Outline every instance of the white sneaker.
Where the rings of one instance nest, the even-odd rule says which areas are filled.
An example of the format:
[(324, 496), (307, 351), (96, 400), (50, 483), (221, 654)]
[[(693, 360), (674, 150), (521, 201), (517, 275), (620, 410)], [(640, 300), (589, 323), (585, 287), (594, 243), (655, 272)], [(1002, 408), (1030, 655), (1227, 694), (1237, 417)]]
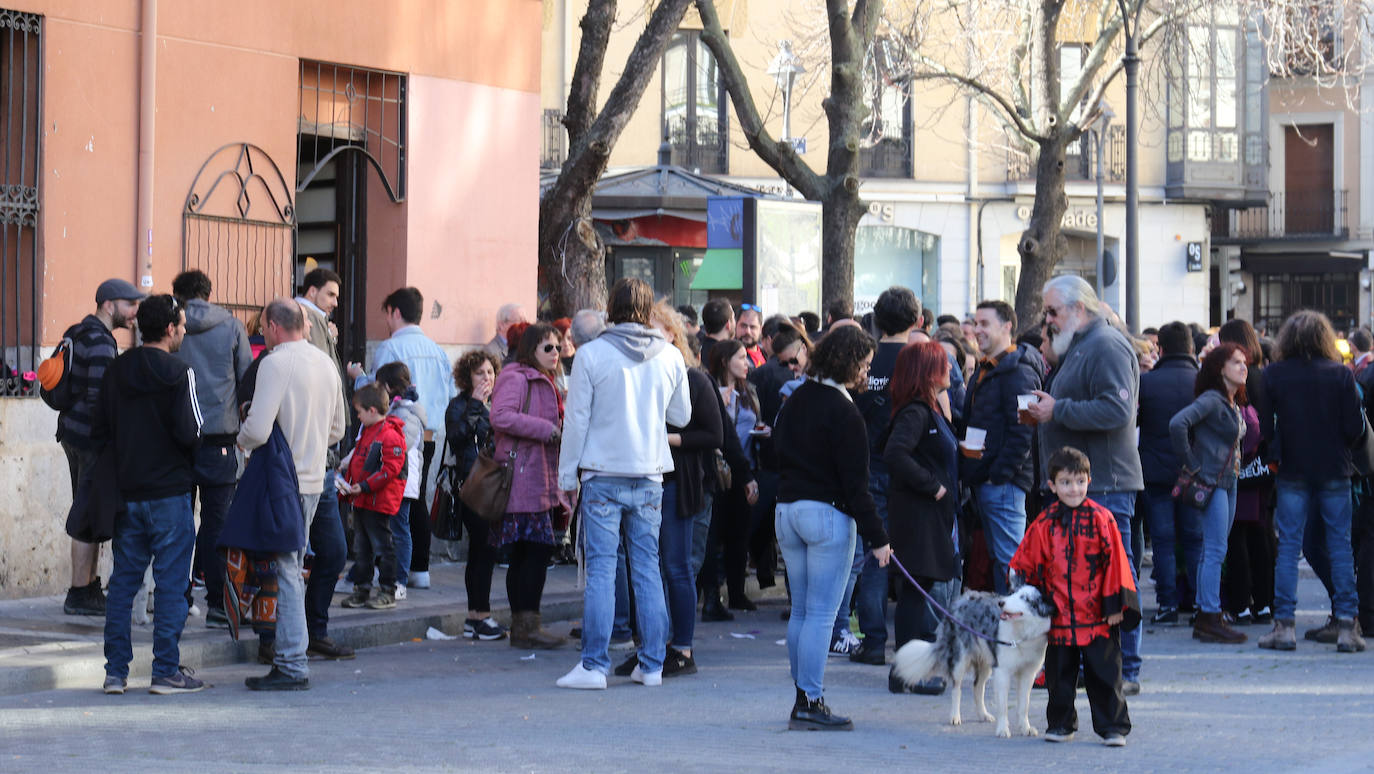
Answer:
[(829, 649), (829, 655), (833, 657), (846, 656), (858, 650), (861, 644), (861, 642), (850, 630), (846, 629), (841, 632), (839, 636), (833, 639)]
[(661, 686), (663, 681), (662, 670), (648, 673), (643, 672), (640, 666), (636, 665), (631, 675), (632, 681), (650, 687)]
[(431, 586), (430, 576), (428, 571), (414, 571), (409, 574), (409, 581), (408, 586), (419, 589), (429, 589)]
[[(579, 660), (576, 666), (565, 675), (556, 681), (557, 686), (563, 688), (586, 690), (603, 690), (607, 687), (605, 674), (595, 671), (587, 670)], [(661, 683), (661, 672), (659, 678)]]
[(407, 599), (407, 589), (406, 585), (398, 583), (395, 588), (394, 598), (399, 601)]

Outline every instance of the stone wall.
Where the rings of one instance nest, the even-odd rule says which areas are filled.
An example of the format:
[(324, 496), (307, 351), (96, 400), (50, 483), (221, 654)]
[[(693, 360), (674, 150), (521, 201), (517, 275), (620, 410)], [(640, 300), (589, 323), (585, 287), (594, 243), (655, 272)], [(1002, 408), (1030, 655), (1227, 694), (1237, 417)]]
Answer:
[[(65, 591), (70, 582), (70, 542), (65, 533), (65, 517), (71, 502), (70, 480), (65, 455), (55, 439), (57, 413), (37, 399), (0, 399), (0, 599), (40, 596)], [(102, 577), (107, 579), (109, 558), (107, 549), (102, 559)]]

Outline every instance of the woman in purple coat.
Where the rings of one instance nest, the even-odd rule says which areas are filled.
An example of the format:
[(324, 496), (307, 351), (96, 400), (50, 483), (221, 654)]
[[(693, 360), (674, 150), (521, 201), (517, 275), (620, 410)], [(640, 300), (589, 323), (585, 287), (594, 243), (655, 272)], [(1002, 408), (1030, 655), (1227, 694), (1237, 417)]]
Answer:
[(564, 645), (565, 639), (541, 629), (540, 606), (548, 565), (554, 550), (553, 518), (568, 507), (557, 485), (557, 470), (565, 399), (555, 383), (561, 345), (559, 331), (547, 324), (531, 325), (519, 339), (514, 361), (500, 372), (492, 396), (491, 425), (495, 433), (495, 460), (511, 460), (513, 477), (506, 515), (490, 531), (490, 543), (497, 548), (510, 545), (510, 563), (506, 581), (512, 616), (510, 642), (513, 647), (551, 649)]

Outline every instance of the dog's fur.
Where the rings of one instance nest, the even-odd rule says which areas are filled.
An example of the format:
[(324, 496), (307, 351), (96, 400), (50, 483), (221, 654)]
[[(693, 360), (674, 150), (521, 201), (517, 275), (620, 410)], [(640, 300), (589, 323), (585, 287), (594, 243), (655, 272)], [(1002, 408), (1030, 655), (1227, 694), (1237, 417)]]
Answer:
[(974, 670), (973, 694), (977, 718), (983, 721), (994, 721), (985, 706), (984, 691), (989, 675), (993, 677), (997, 737), (1011, 737), (1007, 707), (1011, 684), (1016, 683), (1018, 733), (1027, 736), (1038, 735), (1028, 720), (1029, 700), (1033, 682), (1044, 661), (1051, 619), (1055, 611), (1052, 602), (1033, 586), (1023, 585), (1005, 598), (986, 592), (966, 592), (955, 602), (950, 613), (973, 630), (1011, 645), (998, 644), (976, 636), (945, 619), (939, 625), (934, 643), (917, 640), (910, 641), (896, 651), (891, 674), (909, 687), (933, 675), (948, 680), (951, 700), (950, 724), (962, 724), (960, 705), (962, 682), (968, 670)]

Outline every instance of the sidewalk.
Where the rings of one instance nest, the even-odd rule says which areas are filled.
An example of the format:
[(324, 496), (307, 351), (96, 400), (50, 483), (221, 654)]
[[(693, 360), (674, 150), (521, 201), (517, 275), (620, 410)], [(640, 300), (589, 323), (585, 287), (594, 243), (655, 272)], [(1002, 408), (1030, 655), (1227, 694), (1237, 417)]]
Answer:
[[(62, 610), (64, 595), (0, 601), (0, 696), (52, 689), (98, 686), (104, 678), (103, 617), (65, 615)], [(434, 563), (431, 568), (431, 589), (409, 589), (408, 598), (391, 610), (344, 609), (338, 605), (344, 595), (336, 595), (330, 610), (330, 635), (335, 641), (359, 649), (423, 638), (430, 627), (460, 637), (466, 610), (462, 563)], [(182, 663), (196, 669), (255, 660), (258, 639), (247, 630), (236, 643), (226, 630), (205, 628), (203, 590), (197, 588), (195, 601), (203, 613), (188, 617), (180, 645)], [(550, 569), (541, 607), (544, 621), (568, 621), (581, 616), (582, 592), (576, 588), (576, 566), (558, 566)], [(130, 666), (132, 678), (148, 677), (151, 664), (152, 623), (145, 625), (133, 624), (134, 659)], [(505, 590), (505, 571), (499, 568), (494, 573), (491, 592), (494, 617), (504, 625), (509, 625), (509, 610)]]

